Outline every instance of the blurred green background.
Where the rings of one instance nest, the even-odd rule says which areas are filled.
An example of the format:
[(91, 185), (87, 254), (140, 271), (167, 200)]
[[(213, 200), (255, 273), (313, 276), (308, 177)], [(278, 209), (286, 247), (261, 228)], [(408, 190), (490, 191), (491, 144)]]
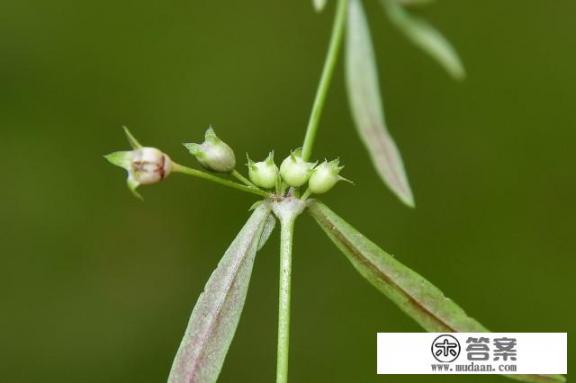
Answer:
[[(180, 163), (195, 163), (179, 143), (199, 140), (210, 123), (236, 150), (239, 159), (248, 151), (257, 160), (274, 148), (280, 158), (300, 144), (324, 57), (334, 6), (317, 16), (309, 2), (174, 0), (81, 1), (4, 0), (0, 4), (0, 136), (2, 164), (0, 195), (0, 382), (164, 382), (193, 305), (216, 263), (247, 217), (253, 197), (179, 174), (158, 186), (141, 188), (146, 203), (134, 199), (124, 186), (124, 172), (107, 164), (101, 155), (128, 147), (120, 127), (127, 124), (142, 142), (162, 148)], [(403, 207), (378, 179), (352, 126), (343, 85), (342, 66), (336, 72), (314, 154), (319, 159), (340, 156), (356, 186), (340, 185), (322, 200), (373, 240), (431, 280), (488, 327), (500, 331), (576, 331), (574, 218), (576, 214), (574, 168), (576, 68), (576, 3), (568, 1), (442, 1), (421, 11), (456, 44), (470, 75), (464, 83), (452, 82), (434, 62), (412, 46), (388, 23), (376, 0), (366, 0), (379, 60), (381, 81), (389, 125), (402, 151), (416, 196), (417, 210)], [(420, 331), (419, 327), (359, 276), (306, 215), (298, 221), (294, 262), (291, 382), (506, 382), (499, 376), (376, 376), (375, 371), (376, 331)], [(274, 376), (277, 299), (277, 233), (257, 258), (245, 311), (221, 376), (221, 382), (271, 382)]]

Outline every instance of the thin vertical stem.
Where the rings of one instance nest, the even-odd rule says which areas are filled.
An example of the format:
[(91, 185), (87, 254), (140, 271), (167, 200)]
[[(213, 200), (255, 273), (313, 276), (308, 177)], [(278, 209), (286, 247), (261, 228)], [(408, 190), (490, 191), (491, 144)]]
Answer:
[[(276, 213), (280, 220), (281, 226), (280, 257), (279, 309), (278, 330), (277, 368), (276, 383), (288, 383), (290, 316), (291, 279), (292, 257), (292, 250), (294, 223), (297, 216), (304, 207), (300, 205), (299, 210), (293, 210), (288, 214), (280, 214)], [(325, 103), (326, 97), (336, 64), (343, 38), (348, 4), (348, 0), (338, 0), (337, 8), (327, 55), (305, 135), (302, 151), (302, 157), (305, 161), (310, 158), (322, 111)]]
[(330, 41), (327, 55), (325, 61), (320, 81), (309, 120), (302, 149), (302, 157), (305, 161), (309, 160), (312, 150), (326, 98), (327, 93), (333, 76), (334, 69), (338, 59), (340, 48), (342, 44), (346, 21), (348, 6), (348, 0), (338, 0), (337, 8)]
[(280, 219), (281, 223), (280, 258), (279, 297), (278, 341), (277, 350), (277, 368), (276, 383), (287, 383), (288, 379), (289, 344), (290, 322), (291, 275), (292, 261), (292, 248), (295, 216)]

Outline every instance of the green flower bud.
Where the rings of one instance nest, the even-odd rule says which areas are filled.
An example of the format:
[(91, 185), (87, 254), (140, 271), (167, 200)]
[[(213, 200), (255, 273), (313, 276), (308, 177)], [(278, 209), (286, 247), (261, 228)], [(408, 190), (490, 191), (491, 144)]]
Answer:
[(271, 152), (265, 160), (260, 162), (254, 162), (248, 157), (248, 163), (249, 177), (252, 182), (257, 186), (262, 188), (269, 189), (275, 187), (278, 179), (278, 168), (274, 162), (274, 152)]
[(194, 155), (201, 165), (210, 170), (218, 172), (229, 172), (235, 169), (236, 163), (235, 155), (232, 149), (217, 136), (211, 127), (207, 129), (205, 136), (205, 140), (202, 144), (186, 143), (184, 145), (192, 155)]
[(318, 194), (325, 193), (334, 187), (337, 182), (343, 180), (347, 180), (339, 175), (339, 173), (344, 167), (339, 165), (339, 160), (337, 159), (330, 162), (326, 161), (326, 160), (315, 168), (309, 180), (309, 189), (311, 193)]
[(129, 142), (134, 149), (130, 151), (120, 151), (109, 154), (104, 157), (114, 165), (124, 168), (128, 173), (127, 183), (129, 188), (138, 198), (142, 198), (136, 190), (137, 186), (158, 183), (169, 175), (172, 169), (172, 162), (169, 156), (156, 148), (148, 147), (142, 147), (126, 128), (125, 129)]
[(300, 187), (308, 181), (316, 164), (304, 161), (301, 156), (301, 149), (297, 149), (290, 154), (282, 163), (280, 167), (280, 174), (282, 178), (289, 186), (296, 187)]

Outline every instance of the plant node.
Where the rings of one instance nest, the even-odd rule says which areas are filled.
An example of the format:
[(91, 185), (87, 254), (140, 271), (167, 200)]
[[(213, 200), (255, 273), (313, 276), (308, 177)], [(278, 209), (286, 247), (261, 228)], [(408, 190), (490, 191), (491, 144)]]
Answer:
[(296, 218), (299, 215), (303, 212), (306, 206), (306, 203), (300, 199), (292, 196), (289, 196), (284, 198), (272, 201), (272, 209), (275, 215), (280, 221), (283, 224), (293, 222)]

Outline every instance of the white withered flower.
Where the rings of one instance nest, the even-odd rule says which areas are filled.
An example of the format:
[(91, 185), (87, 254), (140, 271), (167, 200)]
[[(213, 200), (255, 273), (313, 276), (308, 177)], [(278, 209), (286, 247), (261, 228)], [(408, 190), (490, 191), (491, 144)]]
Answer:
[(141, 195), (136, 190), (139, 185), (147, 185), (157, 183), (161, 181), (169, 175), (172, 169), (172, 162), (169, 156), (158, 149), (151, 147), (142, 147), (126, 128), (124, 128), (133, 150), (114, 152), (105, 156), (108, 161), (117, 166), (124, 168), (128, 173), (127, 185), (134, 195), (141, 199)]

